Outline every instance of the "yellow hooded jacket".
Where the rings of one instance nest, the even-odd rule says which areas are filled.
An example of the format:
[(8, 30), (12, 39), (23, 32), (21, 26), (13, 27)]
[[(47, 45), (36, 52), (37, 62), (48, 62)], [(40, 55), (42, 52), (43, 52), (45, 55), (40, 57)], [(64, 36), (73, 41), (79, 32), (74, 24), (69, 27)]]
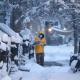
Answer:
[(43, 55), (44, 51), (44, 46), (46, 43), (46, 39), (45, 38), (41, 39), (37, 37), (35, 37), (35, 43), (37, 43), (35, 46), (35, 50), (36, 54), (40, 53), (41, 54), (42, 53)]

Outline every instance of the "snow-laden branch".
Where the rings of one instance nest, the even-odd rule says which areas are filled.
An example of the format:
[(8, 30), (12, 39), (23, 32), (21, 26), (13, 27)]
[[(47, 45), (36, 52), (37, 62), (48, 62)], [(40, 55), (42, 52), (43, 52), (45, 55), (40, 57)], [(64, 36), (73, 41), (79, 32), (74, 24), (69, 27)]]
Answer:
[(72, 30), (65, 30), (59, 29), (54, 27), (53, 30), (58, 32), (65, 33), (72, 33), (74, 31)]
[(46, 5), (50, 5), (49, 4), (51, 0), (50, 0), (48, 1), (47, 1), (40, 5), (31, 9), (32, 10), (27, 11), (26, 15), (28, 15), (30, 13), (34, 12), (34, 15), (38, 10), (39, 9)]

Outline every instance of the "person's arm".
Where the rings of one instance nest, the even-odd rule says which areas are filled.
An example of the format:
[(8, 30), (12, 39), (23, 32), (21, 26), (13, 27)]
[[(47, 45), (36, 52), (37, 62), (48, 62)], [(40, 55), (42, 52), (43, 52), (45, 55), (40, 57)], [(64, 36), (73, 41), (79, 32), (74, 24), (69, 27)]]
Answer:
[(44, 46), (46, 45), (46, 39), (45, 38), (41, 41), (41, 45)]
[(39, 45), (40, 43), (40, 41), (36, 36), (35, 40), (34, 45)]
[(39, 45), (40, 43), (40, 41), (36, 41), (38, 42), (34, 42), (33, 45)]

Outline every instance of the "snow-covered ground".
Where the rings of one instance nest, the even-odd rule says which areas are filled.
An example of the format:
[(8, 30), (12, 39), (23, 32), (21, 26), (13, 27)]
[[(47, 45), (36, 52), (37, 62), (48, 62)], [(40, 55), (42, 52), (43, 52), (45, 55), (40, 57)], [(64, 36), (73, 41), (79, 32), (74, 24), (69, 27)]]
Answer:
[[(31, 61), (30, 59), (26, 65), (27, 68), (30, 69), (30, 72), (26, 72), (22, 71), (16, 72), (18, 73), (13, 76), (14, 75), (10, 75), (14, 77), (14, 79), (12, 80), (18, 80), (17, 77), (19, 76), (23, 78), (20, 80), (80, 80), (80, 72), (75, 73), (71, 73), (73, 72), (71, 71), (69, 65), (58, 66), (54, 65), (56, 66), (45, 66), (43, 67), (35, 63), (35, 59), (32, 59)], [(62, 64), (68, 64), (69, 59), (72, 54), (73, 50), (73, 46), (70, 46), (63, 45), (59, 46), (46, 46), (45, 49), (45, 62), (52, 62), (53, 61), (58, 62)]]
[(73, 51), (73, 47), (71, 46), (63, 45), (59, 45), (61, 46), (46, 46), (45, 49), (45, 61), (48, 61), (46, 60), (51, 61), (56, 61), (65, 60), (69, 60), (71, 55), (72, 55)]

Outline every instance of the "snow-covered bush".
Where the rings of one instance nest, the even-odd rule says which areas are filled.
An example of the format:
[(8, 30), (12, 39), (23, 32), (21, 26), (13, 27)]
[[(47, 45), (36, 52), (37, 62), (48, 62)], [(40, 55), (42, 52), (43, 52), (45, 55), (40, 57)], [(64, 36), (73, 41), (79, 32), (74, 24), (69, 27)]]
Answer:
[(9, 37), (8, 36), (8, 35), (4, 33), (2, 37), (2, 41), (4, 42), (8, 42)]
[(27, 24), (25, 23), (30, 22), (30, 18), (28, 16), (23, 20), (23, 24)]
[(7, 45), (5, 43), (1, 42), (0, 47), (1, 50), (6, 51)]
[(21, 30), (20, 35), (22, 36), (23, 40), (28, 40), (26, 39), (30, 40), (30, 36), (31, 32), (29, 29), (25, 28), (24, 30)]
[(17, 32), (15, 36), (11, 36), (11, 42), (20, 43), (22, 43), (22, 39)]

